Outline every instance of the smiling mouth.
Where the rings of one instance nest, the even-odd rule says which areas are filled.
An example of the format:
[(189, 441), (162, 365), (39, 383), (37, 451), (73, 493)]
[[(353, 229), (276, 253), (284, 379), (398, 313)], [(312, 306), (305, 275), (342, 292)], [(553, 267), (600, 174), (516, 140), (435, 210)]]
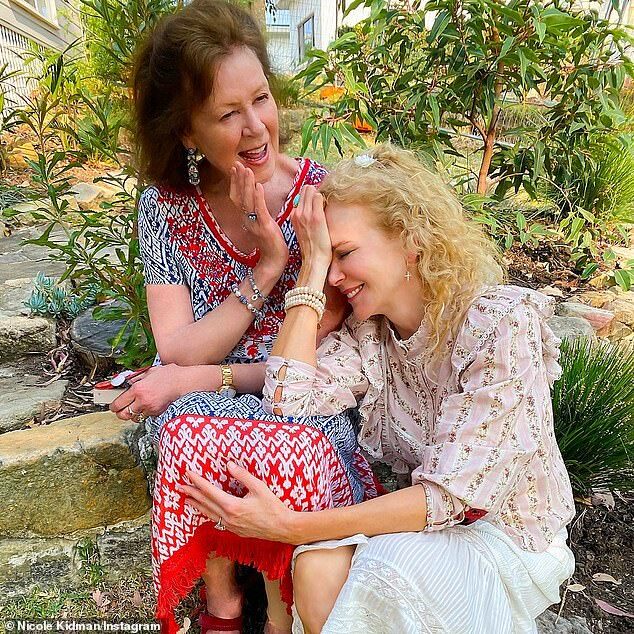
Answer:
[(360, 284), (360, 285), (351, 289), (348, 289), (344, 291), (345, 296), (350, 300), (354, 298), (363, 289), (364, 285), (365, 284)]
[(245, 162), (250, 163), (259, 163), (263, 161), (267, 158), (268, 154), (268, 144), (264, 144), (255, 149), (239, 152), (238, 154)]

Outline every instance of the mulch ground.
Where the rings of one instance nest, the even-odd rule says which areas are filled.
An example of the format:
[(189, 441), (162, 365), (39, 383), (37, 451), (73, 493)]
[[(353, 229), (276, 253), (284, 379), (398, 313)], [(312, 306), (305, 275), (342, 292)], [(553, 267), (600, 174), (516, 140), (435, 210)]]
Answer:
[[(603, 504), (594, 505), (578, 504), (576, 518), (569, 529), (571, 546), (576, 558), (575, 573), (568, 586), (578, 591), (566, 591), (563, 598), (562, 616), (580, 616), (585, 618), (591, 631), (597, 633), (630, 633), (634, 631), (634, 618), (607, 613), (612, 607), (627, 613), (634, 613), (634, 497), (614, 495), (614, 508), (608, 508)], [(616, 582), (596, 580), (595, 575), (610, 575)], [(561, 607), (553, 606), (555, 611)], [(600, 605), (597, 600), (604, 603)]]

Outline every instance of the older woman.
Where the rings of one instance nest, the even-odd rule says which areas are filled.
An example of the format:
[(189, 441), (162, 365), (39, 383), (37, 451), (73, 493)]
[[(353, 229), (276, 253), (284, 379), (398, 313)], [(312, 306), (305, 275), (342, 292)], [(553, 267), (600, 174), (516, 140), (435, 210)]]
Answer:
[[(455, 634), (535, 632), (535, 617), (558, 598), (559, 585), (573, 572), (574, 558), (566, 543), (566, 526), (575, 513), (570, 484), (555, 438), (549, 388), (558, 373), (558, 342), (543, 320), (553, 313), (549, 298), (528, 289), (500, 285), (493, 249), (476, 226), (467, 221), (452, 193), (407, 151), (379, 145), (367, 155), (343, 163), (328, 176), (319, 193), (307, 186), (293, 218), (304, 257), (299, 279), (305, 301), (290, 308), (267, 366), (265, 398), (271, 411), (290, 416), (331, 415), (358, 403), (361, 419), (360, 444), (371, 457), (389, 463), (397, 473), (411, 473), (412, 486), (348, 508), (299, 513), (282, 503), (249, 469), (231, 462), (227, 473), (250, 492), (241, 500), (213, 486), (197, 469), (190, 472), (191, 484), (180, 487), (193, 507), (213, 519), (219, 517), (233, 534), (306, 545), (296, 551), (294, 582), (298, 631), (365, 634), (440, 632)], [(331, 333), (316, 351), (314, 337), (319, 319), (318, 293), (327, 279), (347, 296), (354, 312), (339, 333)]]
[[(359, 501), (366, 495), (364, 479), (372, 486), (369, 469), (358, 451), (349, 415), (312, 419), (304, 431), (288, 437), (283, 422), (263, 411), (257, 397), (264, 383), (264, 364), (284, 316), (284, 295), (295, 286), (301, 255), (290, 219), (293, 201), (302, 187), (322, 181), (325, 169), (308, 159), (293, 160), (279, 152), (277, 108), (269, 86), (270, 71), (264, 40), (252, 16), (234, 5), (214, 0), (197, 0), (162, 20), (139, 50), (134, 73), (134, 101), (141, 173), (152, 185), (142, 194), (138, 210), (139, 242), (144, 264), (148, 306), (160, 361), (110, 406), (120, 418), (137, 420), (150, 415), (147, 424), (153, 442), (169, 421), (172, 432), (170, 447), (161, 451), (154, 494), (153, 549), (159, 616), (166, 617), (202, 574), (207, 584), (207, 612), (200, 621), (205, 631), (240, 631), (242, 598), (234, 580), (231, 561), (253, 564), (275, 582), (286, 574), (291, 552), (284, 546), (237, 542), (222, 532), (222, 523), (199, 530), (199, 519), (174, 511), (167, 481), (183, 466), (193, 466), (187, 435), (192, 428), (210, 435), (199, 448), (208, 460), (221, 462), (231, 455), (248, 457), (273, 486), (283, 469), (283, 457), (289, 448), (303, 464), (317, 445), (333, 451), (320, 473), (299, 467), (301, 485), (313, 490), (296, 503), (302, 509)], [(276, 584), (268, 583), (270, 631), (288, 629), (286, 612), (274, 609), (280, 603)], [(255, 418), (260, 422), (236, 428), (231, 419)], [(284, 473), (280, 486), (301, 486), (289, 473)], [(335, 304), (330, 316), (337, 326), (343, 313)]]

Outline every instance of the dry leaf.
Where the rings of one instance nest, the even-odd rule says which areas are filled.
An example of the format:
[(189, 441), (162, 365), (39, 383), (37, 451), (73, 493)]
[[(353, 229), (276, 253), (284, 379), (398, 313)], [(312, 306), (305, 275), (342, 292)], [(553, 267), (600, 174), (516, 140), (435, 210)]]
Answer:
[(577, 584), (571, 584), (566, 587), (567, 590), (573, 592), (581, 592), (587, 588), (584, 585), (576, 583)]
[(596, 491), (598, 492), (593, 492), (591, 498), (593, 505), (598, 506), (605, 506), (609, 510), (613, 510), (615, 506), (615, 501), (613, 495), (608, 491)]
[(563, 298), (564, 294), (560, 288), (548, 285), (538, 289), (538, 290), (544, 294), (555, 297)]
[(97, 589), (93, 592), (91, 596), (95, 603), (98, 608), (104, 608), (110, 604), (110, 600), (106, 594)]
[(179, 629), (176, 634), (185, 634), (187, 633), (191, 626), (191, 621), (189, 617), (185, 617), (182, 628)]
[(595, 601), (599, 608), (600, 608), (605, 612), (613, 615), (634, 618), (634, 614), (626, 612), (617, 607), (613, 606), (605, 601), (595, 598)]
[(142, 607), (143, 603), (143, 601), (140, 593), (137, 589), (133, 594), (132, 601), (133, 605), (136, 607)]
[(612, 583), (616, 585), (622, 585), (622, 580), (616, 580), (612, 575), (605, 573), (597, 573), (592, 576), (594, 581), (599, 582), (607, 582)]

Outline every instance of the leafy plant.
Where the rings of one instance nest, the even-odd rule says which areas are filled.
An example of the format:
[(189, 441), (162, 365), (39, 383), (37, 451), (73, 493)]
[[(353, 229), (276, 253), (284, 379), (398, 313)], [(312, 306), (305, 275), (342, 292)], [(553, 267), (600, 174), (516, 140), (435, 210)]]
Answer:
[(634, 489), (634, 380), (634, 349), (604, 342), (600, 343), (580, 338), (562, 342), (561, 354), (562, 376), (555, 384), (553, 390), (553, 405), (556, 437), (576, 493), (584, 494), (593, 489), (604, 488), (628, 491)]
[(30, 297), (24, 304), (30, 310), (32, 315), (52, 316), (58, 318), (74, 319), (81, 312), (95, 303), (99, 288), (93, 285), (89, 286), (84, 292), (79, 295), (70, 291), (56, 280), (40, 272), (36, 277), (34, 287)]
[[(299, 75), (308, 91), (316, 91), (326, 84), (340, 85), (346, 90), (333, 105), (327, 105), (305, 123), (304, 146), (321, 142), (325, 152), (332, 146), (340, 148), (343, 137), (354, 137), (355, 121), (370, 123), (379, 140), (390, 140), (407, 147), (419, 148), (438, 161), (445, 154), (462, 155), (455, 141), (464, 136), (481, 142), (480, 162), (475, 171), (478, 194), (487, 192), (489, 177), (495, 177), (500, 198), (510, 188), (523, 188), (535, 195), (539, 179), (550, 176), (554, 157), (585, 152), (585, 140), (590, 132), (615, 130), (625, 119), (618, 107), (618, 94), (626, 75), (634, 72), (625, 50), (632, 39), (624, 30), (598, 17), (597, 13), (576, 11), (568, 0), (432, 0), (419, 9), (419, 3), (396, 5), (380, 0), (354, 0), (348, 12), (363, 4), (371, 7), (371, 15), (333, 42), (326, 51), (312, 50), (312, 60)], [(544, 107), (541, 118), (526, 119), (516, 144), (498, 143), (504, 110), (516, 103), (525, 103), (531, 93), (541, 94)], [(432, 28), (426, 29), (425, 20), (428, 14), (436, 15)]]
[(114, 82), (125, 86), (127, 81), (133, 55), (140, 37), (158, 21), (162, 15), (172, 11), (183, 4), (181, 0), (80, 0), (81, 9), (84, 16), (87, 34), (88, 52), (92, 59), (92, 64), (95, 74), (106, 83)]
[[(64, 263), (66, 270), (60, 281), (70, 280), (77, 288), (99, 287), (107, 299), (121, 300), (114, 309), (99, 309), (96, 313), (102, 319), (125, 319), (113, 345), (126, 351), (120, 362), (133, 365), (142, 364), (154, 355), (155, 351), (148, 315), (136, 230), (136, 206), (140, 192), (137, 186), (134, 170), (127, 160), (129, 155), (122, 138), (123, 122), (110, 107), (105, 96), (96, 97), (76, 83), (77, 66), (58, 57), (56, 64), (42, 65), (42, 76), (37, 79), (41, 90), (26, 100), (18, 118), (35, 139), (36, 158), (27, 160), (34, 179), (47, 193), (31, 214), (42, 226), (41, 234), (27, 242), (49, 249), (52, 257)], [(72, 204), (71, 188), (77, 172), (86, 156), (82, 145), (108, 157), (113, 165), (110, 175), (95, 179), (109, 185), (113, 197), (96, 209), (76, 211)], [(76, 109), (73, 120), (67, 124), (60, 120), (60, 112), (70, 105)], [(78, 112), (88, 113), (93, 123), (77, 129)]]

